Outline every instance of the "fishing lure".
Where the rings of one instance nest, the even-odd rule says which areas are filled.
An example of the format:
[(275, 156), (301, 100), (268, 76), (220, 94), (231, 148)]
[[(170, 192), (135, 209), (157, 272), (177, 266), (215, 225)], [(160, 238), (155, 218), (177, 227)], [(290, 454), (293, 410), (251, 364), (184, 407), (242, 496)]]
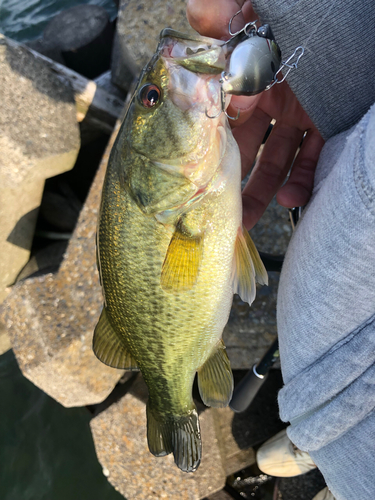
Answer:
[[(305, 50), (300, 45), (287, 60), (282, 61), (281, 51), (268, 23), (257, 28), (256, 21), (249, 22), (240, 30), (234, 33), (231, 29), (233, 18), (242, 11), (238, 11), (231, 19), (229, 23), (229, 33), (232, 37), (224, 45), (226, 53), (226, 68), (221, 74), (221, 109), (219, 113), (225, 112), (226, 94), (252, 96), (269, 89), (277, 83), (282, 83), (292, 69), (296, 69), (299, 61)], [(286, 71), (281, 80), (277, 78), (286, 67)], [(228, 117), (233, 120), (237, 119), (239, 115), (232, 117), (226, 113)]]

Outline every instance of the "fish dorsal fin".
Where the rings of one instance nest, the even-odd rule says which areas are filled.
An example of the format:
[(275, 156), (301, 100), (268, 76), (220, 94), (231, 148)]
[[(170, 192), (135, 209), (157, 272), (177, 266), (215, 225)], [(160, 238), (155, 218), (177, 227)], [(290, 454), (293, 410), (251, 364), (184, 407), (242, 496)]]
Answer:
[(210, 357), (198, 371), (198, 387), (202, 400), (207, 406), (216, 407), (224, 407), (228, 405), (231, 399), (233, 391), (233, 377), (229, 359), (227, 355), (225, 346), (222, 340), (221, 340)]
[(251, 304), (255, 298), (256, 292), (256, 287), (255, 282), (257, 281), (262, 284), (268, 284), (268, 277), (265, 268), (246, 228), (243, 226), (238, 231), (235, 246), (232, 274), (233, 292), (238, 294), (242, 300)]
[(105, 307), (104, 306), (97, 325), (94, 332), (93, 343), (93, 351), (100, 361), (109, 366), (116, 368), (133, 371), (138, 370), (136, 363), (123, 345), (120, 339), (110, 324), (107, 315)]
[(147, 436), (149, 449), (152, 454), (159, 457), (173, 452), (175, 464), (184, 472), (194, 472), (199, 466), (201, 459), (201, 439), (198, 415), (195, 407), (186, 414), (182, 415), (163, 415), (151, 407), (149, 400), (146, 407), (147, 421)]
[(175, 231), (170, 242), (162, 268), (161, 277), (161, 286), (163, 290), (170, 293), (175, 292), (182, 292), (190, 290), (196, 282), (198, 275), (203, 249), (203, 235), (192, 236), (183, 230), (181, 224), (177, 224)]

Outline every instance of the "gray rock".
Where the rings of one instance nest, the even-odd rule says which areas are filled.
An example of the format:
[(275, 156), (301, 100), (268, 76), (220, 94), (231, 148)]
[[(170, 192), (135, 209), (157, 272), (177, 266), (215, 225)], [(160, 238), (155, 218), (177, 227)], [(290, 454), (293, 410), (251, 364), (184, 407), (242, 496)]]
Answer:
[(26, 49), (9, 43), (7, 38), (0, 34), (0, 100), (2, 107), (0, 118), (0, 247), (0, 303), (7, 295), (6, 286), (13, 284), (19, 272), (28, 260), (37, 215), (43, 191), (45, 179), (69, 170), (73, 167), (80, 146), (79, 131), (76, 119), (76, 109), (73, 94), (41, 60), (37, 60)]
[(5, 326), (1, 321), (0, 324), (0, 355), (1, 355), (11, 349), (11, 345), (9, 337), (7, 330)]
[(27, 42), (26, 41), (25, 45), (35, 51), (63, 65), (64, 64), (64, 60), (62, 56), (61, 51), (55, 43), (51, 46), (45, 41), (43, 37), (41, 37)]
[[(235, 415), (229, 407), (217, 409), (210, 409), (215, 423), (216, 436), (217, 436), (223, 464), (225, 471), (225, 475), (228, 476), (255, 463), (255, 453), (252, 447), (240, 446), (233, 435), (233, 420)], [(243, 432), (246, 433), (246, 426), (243, 426)]]
[(69, 91), (73, 90), (76, 106), (76, 120), (80, 123), (81, 137), (82, 142), (87, 144), (98, 137), (98, 133), (103, 133), (111, 135), (117, 119), (119, 118), (124, 107), (124, 102), (123, 97), (118, 97), (112, 94), (99, 85), (74, 71), (31, 48), (9, 39), (7, 39), (7, 43), (13, 47), (17, 48), (21, 47), (28, 52), (33, 60), (37, 60), (43, 65), (49, 68), (53, 74), (57, 76), (58, 80), (66, 86)]
[(126, 97), (126, 93), (122, 91), (119, 87), (115, 86), (112, 82), (112, 75), (110, 70), (108, 70), (94, 79), (94, 81), (98, 87), (99, 87), (105, 90), (110, 94), (114, 96), (115, 96), (123, 101), (125, 101)]
[(68, 242), (66, 241), (59, 241), (41, 249), (32, 256), (17, 278), (17, 282), (30, 277), (38, 273), (46, 274), (50, 272), (56, 272), (63, 259), (64, 254), (66, 250)]
[(155, 52), (161, 30), (167, 27), (187, 33), (194, 33), (186, 18), (186, 0), (144, 0), (140, 2), (136, 0), (121, 0), (118, 17), (111, 64), (112, 82), (127, 92), (131, 82), (139, 73)]
[(129, 500), (135, 499), (140, 500), (178, 498), (182, 500), (197, 500), (222, 489), (225, 483), (225, 473), (223, 467), (214, 424), (212, 411), (208, 409), (200, 413), (200, 418), (203, 452), (202, 462), (197, 471), (189, 474), (179, 470), (174, 463), (173, 455), (156, 458), (149, 452), (146, 437), (146, 415), (145, 402), (147, 398), (147, 389), (140, 374), (130, 390), (124, 397), (94, 418), (90, 423), (93, 435), (97, 456), (110, 483), (123, 495)]
[(233, 497), (226, 492), (224, 489), (213, 494), (208, 496), (206, 500), (233, 500)]
[(100, 168), (80, 216), (74, 235), (70, 242), (63, 262), (58, 273), (29, 279), (14, 286), (4, 305), (0, 320), (7, 327), (18, 363), (24, 375), (41, 389), (65, 406), (80, 406), (99, 403), (108, 396), (119, 379), (123, 372), (103, 365), (94, 355), (91, 347), (93, 331), (98, 320), (102, 305), (102, 297), (96, 268), (95, 247), (96, 222), (103, 180), (110, 149), (114, 139), (113, 135), (102, 161)]
[(94, 78), (109, 68), (114, 29), (113, 23), (111, 23), (106, 9), (98, 5), (90, 5), (84, 4), (71, 7), (60, 12), (52, 18), (44, 30), (42, 38), (26, 43), (30, 48), (61, 64), (65, 64), (70, 68), (89, 78)]
[(61, 12), (51, 20), (45, 29), (43, 35), (44, 42), (51, 47), (55, 44), (61, 53), (64, 62), (68, 67), (89, 78), (94, 78), (109, 69), (112, 43), (114, 34), (114, 26), (109, 20), (109, 16), (106, 9), (98, 5), (88, 5), (84, 4), (74, 6)]

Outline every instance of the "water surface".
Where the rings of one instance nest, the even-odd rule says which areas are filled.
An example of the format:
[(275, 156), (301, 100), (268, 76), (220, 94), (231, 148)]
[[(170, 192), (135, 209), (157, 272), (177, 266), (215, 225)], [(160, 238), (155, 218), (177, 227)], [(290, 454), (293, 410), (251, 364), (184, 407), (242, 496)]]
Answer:
[(115, 3), (111, 0), (0, 0), (0, 32), (13, 39), (21, 42), (25, 42), (39, 37), (50, 20), (61, 11), (74, 6), (82, 4), (89, 4), (103, 6), (108, 12), (112, 20), (116, 17), (117, 10)]
[(116, 492), (104, 475), (95, 453), (94, 445), (89, 425), (91, 414), (86, 408), (65, 408), (51, 398), (25, 378), (20, 371), (13, 353), (11, 349), (0, 357), (0, 500), (124, 500), (123, 496)]

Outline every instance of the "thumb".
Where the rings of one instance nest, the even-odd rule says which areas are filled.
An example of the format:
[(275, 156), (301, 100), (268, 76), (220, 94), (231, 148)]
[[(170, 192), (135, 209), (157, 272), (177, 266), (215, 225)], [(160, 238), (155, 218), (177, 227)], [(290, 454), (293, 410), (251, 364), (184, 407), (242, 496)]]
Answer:
[[(188, 0), (187, 7), (187, 18), (191, 26), (200, 34), (218, 39), (226, 39), (230, 38), (229, 29), (229, 20), (246, 4), (250, 4), (249, 0)], [(232, 33), (244, 27), (245, 19), (242, 11), (233, 19), (232, 26)], [(246, 13), (249, 9), (247, 6)]]

